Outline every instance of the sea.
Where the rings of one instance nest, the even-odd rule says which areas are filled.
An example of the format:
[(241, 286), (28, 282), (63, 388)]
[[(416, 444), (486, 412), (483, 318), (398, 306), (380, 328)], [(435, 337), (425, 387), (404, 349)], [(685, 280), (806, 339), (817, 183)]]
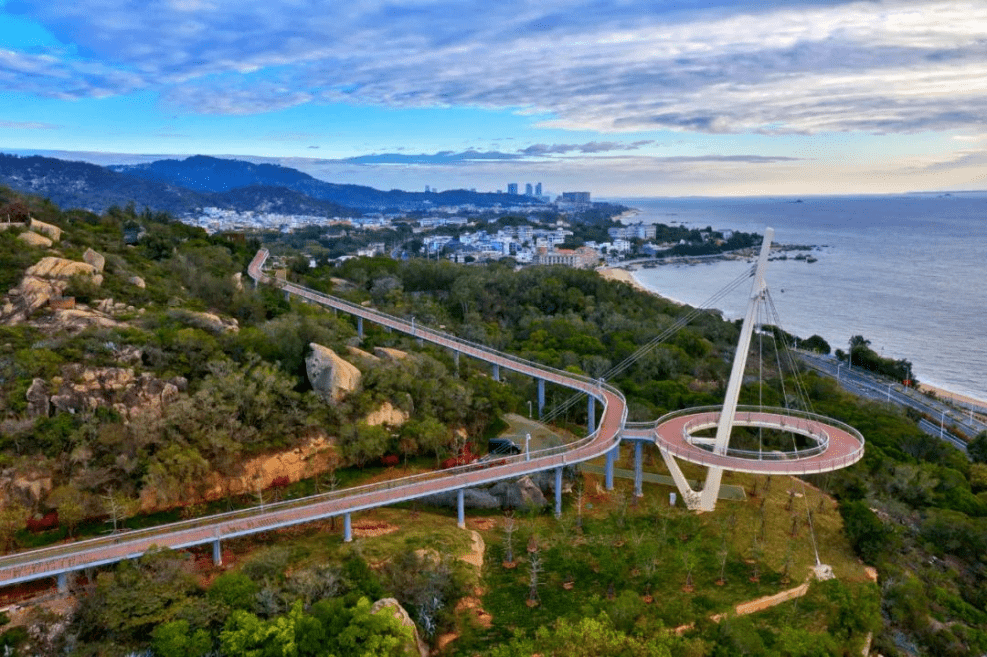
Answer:
[[(787, 260), (770, 261), (765, 276), (783, 329), (802, 338), (818, 333), (835, 349), (848, 350), (850, 336), (861, 335), (884, 357), (909, 360), (913, 365), (913, 376), (921, 382), (980, 400), (987, 400), (987, 192), (857, 196), (707, 198), (631, 198), (609, 199), (640, 211), (624, 223), (645, 222), (760, 233), (770, 226), (775, 232), (774, 243), (812, 246), (812, 251), (789, 251)], [(752, 266), (752, 261), (721, 260), (693, 265), (664, 265), (632, 272), (639, 283), (662, 296), (698, 307)], [(746, 283), (715, 305), (728, 320), (743, 317), (752, 287)], [(800, 252), (816, 261), (793, 259)]]

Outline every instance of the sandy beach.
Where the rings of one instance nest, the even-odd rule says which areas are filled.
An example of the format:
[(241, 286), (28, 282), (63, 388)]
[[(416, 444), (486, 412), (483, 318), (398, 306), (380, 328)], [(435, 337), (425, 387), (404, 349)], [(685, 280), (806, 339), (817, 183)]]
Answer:
[(921, 392), (934, 394), (937, 397), (943, 399), (949, 399), (957, 402), (974, 405), (983, 408), (987, 408), (987, 400), (974, 398), (969, 396), (951, 392), (947, 390), (928, 384), (920, 383), (918, 388)]
[[(629, 270), (617, 267), (602, 267), (597, 269), (598, 273), (604, 278), (608, 280), (622, 281), (641, 291), (651, 294), (660, 295), (639, 283)], [(938, 387), (923, 383), (919, 385), (919, 390), (933, 394), (942, 399), (948, 399), (958, 402), (987, 408), (987, 400), (979, 399), (949, 391)]]
[(655, 294), (653, 291), (640, 284), (634, 277), (631, 272), (626, 269), (615, 267), (601, 267), (596, 270), (604, 279), (624, 282), (641, 291), (651, 294)]

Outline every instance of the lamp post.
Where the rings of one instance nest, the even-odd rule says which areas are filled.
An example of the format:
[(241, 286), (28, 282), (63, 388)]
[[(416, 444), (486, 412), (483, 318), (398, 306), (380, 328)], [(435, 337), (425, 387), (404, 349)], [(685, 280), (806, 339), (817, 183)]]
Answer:
[(532, 417), (532, 402), (533, 401), (529, 400), (527, 402), (529, 410), (529, 419), (533, 418)]

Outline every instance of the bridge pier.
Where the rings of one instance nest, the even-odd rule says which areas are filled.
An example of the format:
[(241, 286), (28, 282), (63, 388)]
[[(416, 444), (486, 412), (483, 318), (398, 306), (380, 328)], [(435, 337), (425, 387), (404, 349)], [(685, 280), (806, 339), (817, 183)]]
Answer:
[(611, 492), (614, 488), (614, 466), (616, 461), (619, 456), (619, 442), (606, 455), (605, 478), (605, 489)]
[(357, 317), (357, 329), (359, 339), (364, 339), (364, 334), (363, 317)]
[(494, 381), (500, 382), (500, 367), (498, 363), (494, 363), (492, 366), (493, 377)]
[(284, 297), (286, 301), (290, 301), (290, 292), (287, 290), (285, 290), (284, 293)]
[(221, 566), (223, 562), (222, 561), (221, 542), (218, 538), (212, 542), (212, 556), (213, 562), (215, 566)]
[(417, 341), (418, 347), (420, 348), (424, 346), (424, 342), (423, 338), (419, 337), (418, 336)]
[(543, 412), (545, 404), (545, 380), (540, 378), (537, 379), (538, 389), (538, 406), (539, 418), (543, 417)]
[(57, 591), (63, 594), (68, 593), (68, 572), (62, 572), (57, 575)]
[(588, 395), (588, 404), (587, 408), (588, 422), (587, 421), (588, 430), (591, 434), (595, 429), (596, 422), (595, 419), (595, 399), (592, 395)]
[(344, 543), (352, 542), (352, 532), (351, 513), (344, 513)]
[(459, 374), (460, 360), (460, 353), (457, 349), (453, 351), (453, 356), (455, 368), (455, 371), (457, 375)]
[(464, 493), (464, 489), (457, 489), (457, 524), (460, 529), (466, 529), (465, 520)]
[(555, 469), (555, 517), (558, 518), (562, 516), (562, 483), (563, 467), (561, 465)]
[(637, 497), (643, 497), (643, 464), (642, 453), (643, 443), (640, 441), (635, 441), (634, 446), (634, 495)]

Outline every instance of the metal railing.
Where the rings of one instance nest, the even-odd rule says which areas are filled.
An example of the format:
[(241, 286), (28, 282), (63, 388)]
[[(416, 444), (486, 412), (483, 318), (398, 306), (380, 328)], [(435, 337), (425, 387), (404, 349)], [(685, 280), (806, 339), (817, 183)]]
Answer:
[[(735, 422), (748, 426), (761, 426), (800, 433), (821, 442), (811, 449), (776, 453), (749, 450), (729, 449), (725, 455), (711, 451), (711, 446), (696, 443), (690, 433), (716, 426), (721, 407), (710, 406), (678, 410), (667, 414), (654, 423), (630, 423), (627, 428), (636, 425), (640, 428), (655, 426), (655, 441), (659, 448), (690, 463), (753, 473), (769, 471), (790, 474), (809, 474), (839, 469), (855, 463), (863, 456), (865, 440), (858, 430), (840, 421), (813, 413), (792, 409), (739, 406), (735, 414)], [(682, 425), (681, 432), (681, 445), (662, 438), (658, 428), (676, 419), (700, 415)], [(849, 452), (831, 455), (828, 459), (824, 456), (833, 444), (830, 432), (823, 427), (842, 432), (856, 444)], [(786, 423), (756, 422), (755, 413), (782, 418), (787, 417), (804, 420), (804, 424), (800, 426), (798, 422)], [(809, 427), (814, 424), (819, 428), (815, 434)]]

